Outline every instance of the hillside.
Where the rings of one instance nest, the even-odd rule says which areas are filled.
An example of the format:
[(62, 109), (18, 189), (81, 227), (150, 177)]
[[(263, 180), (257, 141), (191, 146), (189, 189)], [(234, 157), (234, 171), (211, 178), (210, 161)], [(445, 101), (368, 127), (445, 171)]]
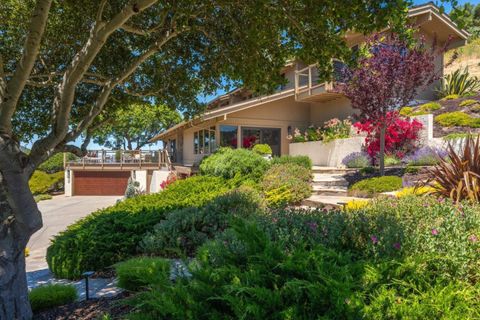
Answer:
[(445, 62), (447, 63), (451, 58), (456, 51), (458, 55), (458, 57), (452, 64), (445, 68), (445, 74), (450, 73), (460, 68), (462, 69), (468, 67), (471, 74), (475, 76), (480, 77), (480, 39), (473, 40), (465, 46), (460, 48), (456, 50), (451, 50), (445, 54)]

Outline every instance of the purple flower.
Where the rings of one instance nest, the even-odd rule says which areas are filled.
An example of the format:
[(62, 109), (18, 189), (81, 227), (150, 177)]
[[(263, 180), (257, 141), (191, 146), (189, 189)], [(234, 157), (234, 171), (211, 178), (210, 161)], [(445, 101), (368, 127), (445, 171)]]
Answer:
[(399, 250), (401, 249), (401, 244), (398, 242), (397, 242), (393, 244), (394, 249)]
[(374, 245), (378, 243), (378, 238), (374, 235), (373, 234), (370, 238), (372, 242)]
[(472, 243), (476, 243), (478, 241), (478, 237), (477, 236), (473, 234), (474, 235), (469, 236), (468, 240), (472, 242)]
[(318, 224), (314, 222), (311, 222), (307, 223), (307, 224), (312, 231), (315, 232), (317, 231), (318, 225)]
[(439, 231), (436, 229), (434, 227), (431, 231), (431, 234), (435, 236), (439, 234)]
[(370, 158), (367, 153), (363, 152), (353, 152), (348, 155), (342, 160), (342, 164), (349, 168), (360, 168), (370, 166), (371, 162)]
[(443, 149), (426, 146), (419, 149), (414, 152), (408, 156), (404, 158), (404, 162), (414, 165), (434, 165), (438, 163), (440, 159), (444, 159), (447, 155), (447, 151)]

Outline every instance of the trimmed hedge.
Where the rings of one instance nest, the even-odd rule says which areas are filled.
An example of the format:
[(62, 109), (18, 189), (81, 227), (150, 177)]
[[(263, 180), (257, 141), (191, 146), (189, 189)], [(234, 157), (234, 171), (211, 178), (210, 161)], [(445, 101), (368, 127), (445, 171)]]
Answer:
[(70, 303), (74, 301), (78, 298), (77, 291), (73, 285), (51, 284), (38, 287), (31, 290), (29, 294), (29, 299), (31, 306), (33, 312), (35, 312), (63, 305)]
[(349, 193), (358, 196), (364, 196), (371, 197), (378, 193), (394, 191), (402, 188), (402, 178), (397, 176), (384, 176), (380, 177), (376, 177), (362, 180), (352, 185), (349, 189)]
[(118, 287), (131, 291), (139, 291), (146, 288), (148, 286), (154, 286), (164, 284), (169, 281), (171, 265), (170, 261), (165, 259), (152, 257), (136, 257), (120, 263), (116, 264), (115, 268), (118, 279)]
[(168, 212), (181, 208), (201, 206), (218, 196), (228, 191), (229, 187), (222, 178), (206, 176), (197, 176), (177, 181), (160, 193), (140, 196), (126, 200), (108, 208), (97, 211), (69, 226), (66, 230), (55, 237), (47, 251), (47, 260), (50, 270), (59, 278), (79, 278), (83, 272), (93, 270), (101, 270), (136, 254), (138, 244), (145, 233), (152, 230), (155, 225), (163, 219)]
[(250, 150), (244, 149), (221, 148), (213, 154), (203, 159), (200, 165), (200, 172), (205, 175), (209, 175), (222, 177), (226, 179), (238, 178), (239, 177), (243, 180), (251, 179), (257, 182), (261, 179), (263, 175), (269, 166), (269, 161), (264, 158), (260, 155)]

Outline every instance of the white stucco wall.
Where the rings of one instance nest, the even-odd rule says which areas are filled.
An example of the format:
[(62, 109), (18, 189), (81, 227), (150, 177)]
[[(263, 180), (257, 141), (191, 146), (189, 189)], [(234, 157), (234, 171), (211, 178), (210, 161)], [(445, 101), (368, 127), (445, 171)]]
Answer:
[(73, 173), (70, 169), (66, 169), (64, 172), (64, 195), (68, 197), (72, 196), (73, 192)]
[(153, 171), (151, 180), (150, 185), (150, 193), (154, 193), (162, 191), (160, 184), (167, 179), (168, 175), (169, 175), (170, 171), (166, 169), (161, 169), (163, 170), (155, 170)]
[(138, 187), (141, 192), (146, 192), (147, 190), (147, 171), (145, 170), (135, 170), (131, 172), (131, 174), (132, 178), (140, 184), (139, 187)]
[(296, 143), (290, 144), (290, 155), (302, 155), (309, 156), (313, 163), (313, 165), (332, 167), (342, 167), (342, 161), (348, 154), (355, 152), (360, 152), (365, 138), (363, 137), (352, 137), (354, 138), (339, 139), (326, 143), (319, 141)]

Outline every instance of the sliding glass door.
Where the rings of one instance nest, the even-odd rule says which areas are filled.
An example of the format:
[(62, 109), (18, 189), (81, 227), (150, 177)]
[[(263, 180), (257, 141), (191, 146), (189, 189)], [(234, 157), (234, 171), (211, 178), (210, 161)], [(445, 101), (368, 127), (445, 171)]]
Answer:
[(242, 127), (242, 148), (252, 148), (256, 144), (268, 144), (272, 149), (272, 153), (276, 156), (280, 156), (281, 150), (281, 128), (268, 128), (246, 127)]

